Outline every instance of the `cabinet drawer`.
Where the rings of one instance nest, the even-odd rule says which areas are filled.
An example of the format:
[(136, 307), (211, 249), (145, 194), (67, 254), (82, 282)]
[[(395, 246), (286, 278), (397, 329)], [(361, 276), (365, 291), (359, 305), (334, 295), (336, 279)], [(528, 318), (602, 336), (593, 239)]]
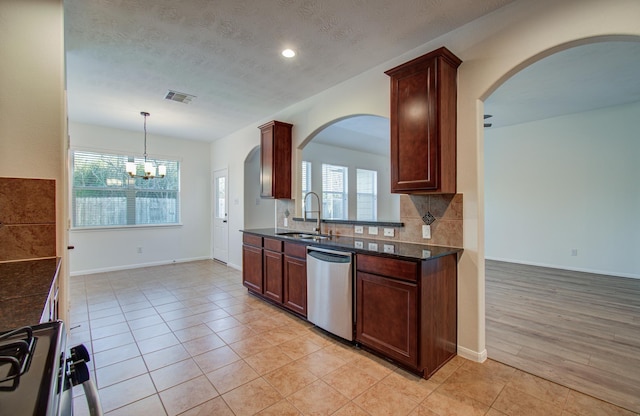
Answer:
[(243, 233), (243, 243), (249, 245), (257, 247), (262, 247), (262, 237), (255, 235)]
[(285, 242), (284, 247), (284, 251), (286, 255), (293, 257), (304, 258), (302, 259), (306, 258), (306, 245), (293, 243)]
[(263, 245), (264, 249), (272, 251), (282, 252), (283, 245), (283, 241), (268, 238), (264, 238), (263, 243)]
[(409, 261), (388, 258), (382, 257), (358, 254), (356, 258), (356, 264), (357, 270), (361, 271), (395, 278), (414, 282), (417, 281), (418, 263)]

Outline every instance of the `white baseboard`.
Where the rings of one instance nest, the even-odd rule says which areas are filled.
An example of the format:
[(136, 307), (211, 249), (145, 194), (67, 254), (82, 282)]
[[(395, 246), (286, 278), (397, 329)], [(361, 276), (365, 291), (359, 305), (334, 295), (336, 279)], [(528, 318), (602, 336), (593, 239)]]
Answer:
[(474, 351), (461, 346), (458, 346), (457, 350), (457, 354), (463, 358), (480, 363), (486, 361), (487, 357), (487, 350), (485, 349), (480, 352)]
[(231, 263), (227, 263), (227, 266), (236, 270), (241, 271), (242, 271), (242, 267), (238, 265)]
[(114, 266), (96, 269), (83, 270), (79, 271), (74, 271), (69, 273), (70, 276), (86, 275), (102, 273), (106, 272), (117, 271), (164, 265), (179, 263), (184, 263), (196, 261), (207, 260), (211, 260), (212, 258), (207, 256), (201, 257), (187, 258), (175, 260), (166, 260), (154, 262), (125, 265)]
[(618, 277), (640, 279), (640, 275), (636, 274), (628, 273), (621, 273), (591, 269), (583, 268), (571, 267), (567, 266), (527, 261), (512, 259), (501, 258), (485, 256), (485, 260), (490, 260), (511, 263), (556, 269), (565, 270), (588, 273), (595, 274)]

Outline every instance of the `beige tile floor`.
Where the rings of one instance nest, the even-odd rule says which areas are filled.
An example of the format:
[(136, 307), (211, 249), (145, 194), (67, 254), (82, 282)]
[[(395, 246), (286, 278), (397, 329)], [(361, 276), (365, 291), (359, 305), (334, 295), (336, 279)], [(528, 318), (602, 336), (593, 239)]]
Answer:
[[(428, 380), (421, 379), (368, 353), (337, 341), (299, 319), (247, 294), (239, 272), (212, 261), (195, 262), (75, 277), (71, 278), (70, 346), (82, 342), (93, 351), (92, 375), (98, 387), (103, 409), (107, 415), (322, 415), (413, 415), (417, 416), (482, 415), (494, 416), (507, 415), (636, 415), (625, 410), (491, 360), (480, 364), (456, 357)], [(75, 387), (75, 415), (88, 415), (82, 389)]]

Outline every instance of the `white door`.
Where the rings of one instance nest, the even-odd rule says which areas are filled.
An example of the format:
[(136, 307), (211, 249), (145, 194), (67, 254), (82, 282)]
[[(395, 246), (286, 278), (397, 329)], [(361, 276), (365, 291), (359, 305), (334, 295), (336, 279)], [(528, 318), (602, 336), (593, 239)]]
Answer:
[(214, 179), (213, 188), (214, 194), (213, 227), (213, 259), (226, 263), (228, 259), (228, 186), (227, 169), (214, 171)]

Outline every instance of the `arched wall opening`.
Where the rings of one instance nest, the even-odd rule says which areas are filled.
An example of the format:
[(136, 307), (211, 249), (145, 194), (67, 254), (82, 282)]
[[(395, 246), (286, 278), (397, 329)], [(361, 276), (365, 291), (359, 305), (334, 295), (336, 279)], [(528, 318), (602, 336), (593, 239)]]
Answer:
[[(619, 103), (609, 103), (610, 97), (603, 97), (603, 104), (582, 110), (577, 109), (546, 118), (536, 119), (493, 129), (483, 129), (482, 159), (484, 175), (483, 194), (486, 210), (484, 215), (487, 299), (486, 336), (489, 358), (634, 411), (633, 391), (624, 367), (617, 368), (618, 354), (632, 354), (639, 349), (633, 342), (609, 339), (610, 333), (622, 333), (617, 314), (627, 314), (624, 288), (638, 286), (629, 278), (625, 284), (610, 276), (639, 277), (640, 270), (632, 252), (637, 245), (638, 223), (635, 219), (640, 200), (633, 178), (640, 174), (636, 161), (640, 153), (635, 127), (640, 104), (635, 93), (637, 83), (626, 83), (629, 92), (620, 93)], [(639, 56), (640, 36), (600, 36), (567, 43), (543, 52), (528, 60), (500, 80), (483, 99), (483, 103), (495, 93), (506, 99), (505, 89), (514, 86), (506, 82), (518, 73), (522, 75), (516, 85), (523, 87), (523, 77), (543, 74), (539, 68), (546, 67), (551, 58), (556, 66), (564, 56), (576, 57), (582, 51), (598, 50), (597, 56), (581, 55), (594, 60), (606, 59), (607, 52), (618, 48), (627, 56)], [(619, 92), (610, 78), (627, 79), (623, 71), (618, 74), (613, 65), (599, 78), (591, 78), (592, 83), (602, 83), (609, 90)], [(596, 74), (601, 66), (587, 59), (582, 64)], [(576, 257), (570, 247), (580, 247), (580, 257)], [(556, 78), (556, 71), (548, 71), (548, 79)], [(606, 329), (600, 326), (604, 319), (609, 320)], [(607, 284), (607, 290), (600, 292), (599, 286)], [(526, 95), (526, 91), (516, 87), (518, 93)], [(570, 102), (554, 95), (558, 102)], [(579, 70), (570, 74), (579, 79)], [(611, 347), (609, 355), (601, 353)], [(636, 68), (635, 61), (627, 67)]]
[(276, 201), (272, 199), (261, 198), (260, 173), (260, 146), (258, 145), (251, 150), (246, 156), (244, 164), (244, 199), (245, 203), (244, 210), (244, 228), (248, 229), (269, 228), (274, 227), (275, 213), (274, 215)]

